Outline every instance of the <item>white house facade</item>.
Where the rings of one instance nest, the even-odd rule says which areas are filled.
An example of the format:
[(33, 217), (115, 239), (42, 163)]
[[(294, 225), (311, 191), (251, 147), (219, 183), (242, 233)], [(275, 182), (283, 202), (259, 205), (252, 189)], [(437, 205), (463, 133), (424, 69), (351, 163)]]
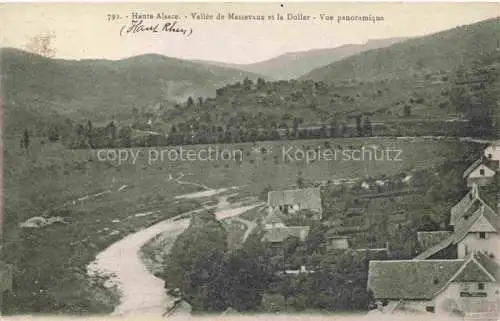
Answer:
[(483, 164), (480, 164), (474, 168), (469, 172), (465, 178), (467, 182), (467, 187), (471, 187), (475, 184), (478, 186), (485, 186), (490, 184), (494, 182), (496, 172)]
[(320, 188), (307, 188), (303, 189), (271, 191), (268, 194), (268, 210), (271, 211), (277, 210), (281, 211), (284, 215), (293, 214), (303, 210), (307, 210), (314, 214), (312, 218), (321, 219), (322, 211)]
[(500, 301), (500, 266), (493, 261), (489, 256), (481, 253), (471, 253), (466, 258), (451, 260), (409, 260), (387, 261), (371, 261), (369, 267), (368, 289), (372, 291), (375, 299), (381, 304), (392, 309), (403, 309), (407, 311), (424, 312), (444, 314), (457, 314), (466, 315), (479, 313), (484, 314), (497, 313)]
[(484, 154), (485, 158), (492, 161), (500, 162), (500, 142), (496, 142), (496, 143), (491, 145), (485, 149)]

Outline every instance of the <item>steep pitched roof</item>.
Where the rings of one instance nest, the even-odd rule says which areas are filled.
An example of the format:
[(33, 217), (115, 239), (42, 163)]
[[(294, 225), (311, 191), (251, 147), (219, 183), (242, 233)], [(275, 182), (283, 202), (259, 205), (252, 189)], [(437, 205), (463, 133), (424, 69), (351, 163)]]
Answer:
[(484, 211), (483, 210), (483, 215), (490, 224), (498, 231), (500, 231), (500, 213), (498, 213), (493, 209), (487, 205), (486, 204)]
[(387, 261), (370, 261), (369, 266), (368, 288), (373, 292), (375, 298), (380, 299), (432, 299), (435, 293), (442, 289), (466, 261), (461, 259), (459, 260), (409, 260)]
[(469, 176), (477, 167), (481, 165), (483, 160), (482, 157), (481, 157), (472, 164), (465, 170), (463, 174), (463, 178), (465, 178)]
[(273, 224), (284, 223), (284, 219), (283, 215), (279, 209), (277, 208), (275, 209), (270, 211), (268, 215), (263, 219), (262, 223), (265, 224)]
[(456, 221), (462, 216), (468, 212), (476, 210), (471, 207), (478, 206), (478, 202), (484, 204), (486, 203), (480, 198), (478, 186), (474, 184), (469, 192), (455, 205), (451, 209), (450, 225), (455, 225)]
[(267, 230), (262, 238), (262, 242), (276, 243), (280, 243), (284, 241), (289, 237), (296, 237), (303, 241), (307, 238), (309, 231), (309, 226), (296, 226), (292, 227), (278, 227)]
[(284, 205), (299, 204), (302, 209), (321, 209), (321, 199), (320, 188), (307, 188), (305, 189), (284, 190), (280, 191), (270, 191), (268, 194), (268, 205), (273, 206)]
[(439, 243), (427, 249), (423, 252), (417, 255), (414, 259), (415, 260), (419, 260), (426, 259), (437, 253), (442, 250), (452, 245), (453, 243), (453, 239), (451, 235), (449, 238), (445, 239)]
[(494, 279), (498, 282), (500, 282), (500, 266), (489, 256), (485, 254), (480, 252), (476, 252), (475, 254), (474, 252), (474, 257), (481, 265), (481, 266), (485, 268)]
[(459, 217), (454, 227), (454, 233), (452, 237), (453, 243), (457, 243), (463, 239), (469, 232), (478, 232), (471, 229), (478, 220), (483, 218), (487, 222), (492, 226), (498, 231), (500, 226), (499, 217), (493, 209), (484, 203), (479, 205), (479, 206), (472, 214)]
[(414, 258), (415, 260), (426, 259), (446, 248), (461, 241), (468, 233), (475, 232), (480, 232), (480, 230), (484, 232), (490, 232), (488, 226), (493, 227), (496, 231), (500, 231), (500, 216), (490, 207), (485, 203), (478, 202), (475, 206), (471, 206), (465, 213), (464, 215), (459, 217), (454, 226), (454, 232), (440, 242), (428, 248)]
[(452, 281), (459, 282), (490, 282), (495, 281), (486, 269), (478, 264), (477, 261), (472, 260), (468, 260), (465, 264), (453, 279)]
[(471, 253), (467, 258), (452, 260), (412, 260), (390, 261), (370, 261), (369, 266), (368, 288), (373, 292), (375, 298), (380, 299), (412, 299), (427, 300), (432, 299), (452, 282), (500, 282), (500, 267), (492, 259), (481, 253)]

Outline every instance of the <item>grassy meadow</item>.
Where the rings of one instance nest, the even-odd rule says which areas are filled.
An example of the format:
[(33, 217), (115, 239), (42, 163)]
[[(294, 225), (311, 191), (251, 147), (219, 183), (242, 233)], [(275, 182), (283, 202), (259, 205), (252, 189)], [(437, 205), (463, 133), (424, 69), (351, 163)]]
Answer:
[[(280, 142), (249, 143), (218, 146), (219, 150), (228, 149), (241, 151), (242, 158), (238, 160), (214, 161), (161, 161), (149, 164), (147, 156), (138, 158), (136, 163), (119, 164), (115, 161), (99, 161), (95, 150), (66, 150), (58, 143), (43, 143), (35, 138), (27, 152), (20, 149), (18, 141), (6, 140), (4, 152), (4, 203), (2, 259), (15, 267), (13, 291), (4, 296), (4, 314), (31, 313), (97, 313), (110, 312), (117, 301), (117, 295), (104, 290), (105, 276), (98, 280), (89, 280), (86, 274), (86, 267), (94, 258), (97, 253), (117, 240), (132, 232), (181, 213), (200, 207), (200, 199), (174, 199), (177, 195), (199, 191), (204, 187), (214, 188), (242, 186), (238, 191), (241, 197), (259, 196), (265, 188), (293, 188), (301, 176), (304, 183), (371, 176), (389, 175), (439, 163), (446, 159), (464, 156), (460, 143), (452, 141), (416, 141), (366, 138)], [(401, 161), (313, 161), (283, 161), (282, 148), (325, 149), (326, 143), (332, 148), (359, 148), (362, 144), (402, 150)], [(27, 229), (18, 226), (33, 216), (52, 217), (63, 217), (66, 223), (49, 225), (44, 227)], [(205, 146), (184, 146), (185, 149), (199, 150), (209, 148)], [(149, 150), (143, 149), (142, 154), (146, 156)]]

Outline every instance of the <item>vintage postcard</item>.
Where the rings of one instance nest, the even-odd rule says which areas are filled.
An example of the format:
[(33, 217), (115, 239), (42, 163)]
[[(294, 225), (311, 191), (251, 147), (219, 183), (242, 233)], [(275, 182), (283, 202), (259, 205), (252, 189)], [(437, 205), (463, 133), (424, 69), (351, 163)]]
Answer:
[(0, 280), (2, 317), (94, 317), (142, 320), (182, 317), (302, 319), (306, 318), (408, 319), (499, 320), (500, 304), (500, 5), (496, 3), (162, 3), (13, 3), (0, 5), (0, 65), (2, 177)]

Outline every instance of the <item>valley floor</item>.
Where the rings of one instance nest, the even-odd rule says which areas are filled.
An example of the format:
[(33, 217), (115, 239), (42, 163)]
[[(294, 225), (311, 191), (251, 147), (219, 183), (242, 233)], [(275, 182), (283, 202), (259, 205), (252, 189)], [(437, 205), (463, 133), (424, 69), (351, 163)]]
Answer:
[[(156, 224), (140, 231), (127, 236), (111, 245), (99, 254), (94, 262), (89, 265), (89, 275), (96, 271), (113, 274), (113, 282), (117, 287), (121, 295), (120, 304), (114, 309), (114, 314), (121, 315), (148, 315), (157, 316), (162, 315), (166, 312), (166, 308), (173, 303), (173, 298), (167, 295), (163, 280), (153, 275), (141, 259), (140, 250), (148, 241), (165, 232), (171, 237), (179, 236), (189, 225), (189, 218), (178, 219), (190, 215), (195, 215), (209, 207), (202, 208), (179, 215)], [(215, 208), (215, 213), (218, 219), (224, 219), (239, 215), (253, 208), (259, 204), (232, 207), (227, 201), (227, 196), (218, 196), (219, 203), (209, 208)], [(202, 192), (192, 193), (178, 196), (177, 198), (193, 198), (219, 194), (226, 189), (211, 189)]]

